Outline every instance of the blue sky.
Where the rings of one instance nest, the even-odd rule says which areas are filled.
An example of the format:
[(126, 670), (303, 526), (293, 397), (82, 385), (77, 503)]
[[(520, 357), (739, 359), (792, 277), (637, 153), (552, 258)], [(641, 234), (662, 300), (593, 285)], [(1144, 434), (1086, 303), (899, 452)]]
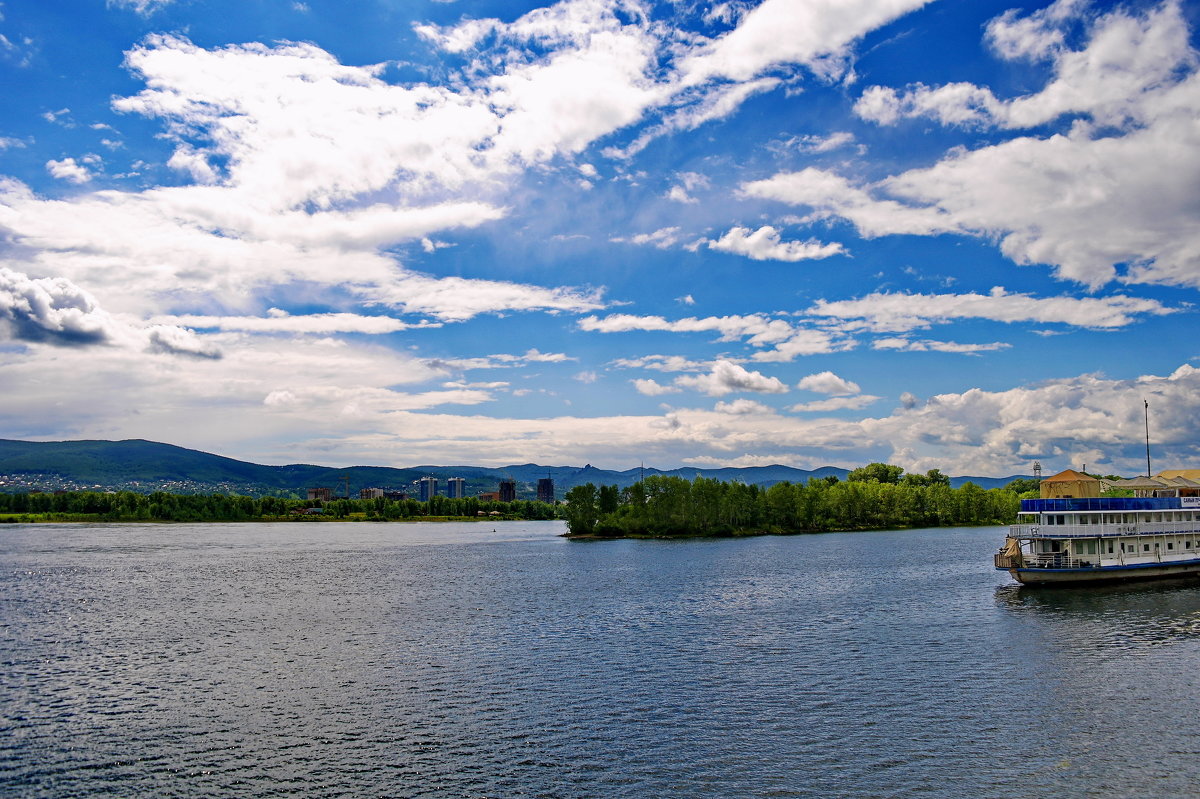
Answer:
[(599, 466), (856, 465), (882, 459), (911, 469), (994, 475), (1077, 467), (1134, 474), (1144, 468), (1142, 398), (1149, 400), (1156, 467), (1200, 463), (1200, 354), (1195, 303), (1200, 282), (1200, 86), (1197, 2), (993, 2), (989, 0), (805, 0), (716, 3), (323, 2), (182, 0), (4, 1), (0, 15), (0, 375), (0, 438), (150, 438), (265, 463), (416, 464), (592, 463)]

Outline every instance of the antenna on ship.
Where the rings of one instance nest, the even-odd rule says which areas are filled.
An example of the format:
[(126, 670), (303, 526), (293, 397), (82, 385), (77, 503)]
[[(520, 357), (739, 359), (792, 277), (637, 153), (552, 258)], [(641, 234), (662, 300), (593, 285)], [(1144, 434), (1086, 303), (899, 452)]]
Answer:
[(1145, 430), (1147, 470), (1146, 475), (1149, 479), (1151, 475), (1150, 444), (1148, 422), (1148, 402), (1144, 397)]

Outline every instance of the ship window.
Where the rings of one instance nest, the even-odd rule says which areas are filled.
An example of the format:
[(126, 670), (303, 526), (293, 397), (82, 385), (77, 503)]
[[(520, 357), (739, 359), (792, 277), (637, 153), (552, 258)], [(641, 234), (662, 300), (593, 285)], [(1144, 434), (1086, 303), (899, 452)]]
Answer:
[(1057, 524), (1062, 525), (1066, 524), (1065, 519), (1065, 515), (1058, 515), (1057, 518)]
[(1173, 542), (1168, 542), (1167, 545), (1167, 549), (1169, 550), (1173, 550), (1174, 546)]
[(1150, 545), (1148, 544), (1144, 544), (1143, 547), (1143, 551), (1148, 552), (1150, 551)]
[(1114, 546), (1112, 541), (1110, 540), (1108, 543), (1107, 550), (1108, 554), (1113, 554), (1114, 550)]

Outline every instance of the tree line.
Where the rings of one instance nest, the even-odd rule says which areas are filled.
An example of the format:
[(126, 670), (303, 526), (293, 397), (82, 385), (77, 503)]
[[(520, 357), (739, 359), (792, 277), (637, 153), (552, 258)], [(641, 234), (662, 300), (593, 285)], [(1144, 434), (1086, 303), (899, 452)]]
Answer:
[(567, 492), (563, 509), (570, 535), (620, 536), (729, 535), (756, 533), (793, 533), (919, 527), (1012, 524), (1019, 509), (1018, 492), (1007, 489), (985, 489), (969, 481), (955, 490), (937, 469), (922, 475), (903, 475), (903, 469), (885, 464), (873, 464), (851, 472), (844, 483), (835, 477), (811, 479), (803, 484), (781, 482), (766, 488), (698, 476), (692, 481), (673, 476), (652, 476), (629, 487), (580, 485)]
[(556, 506), (546, 503), (522, 500), (506, 502), (436, 496), (427, 501), (386, 499), (337, 499), (325, 502), (264, 496), (174, 494), (165, 492), (145, 494), (128, 491), (110, 492), (0, 493), (0, 514), (21, 515), (51, 520), (98, 519), (109, 521), (173, 521), (190, 522), (275, 520), (302, 517), (377, 520), (399, 520), (435, 517), (478, 517), (480, 512), (489, 517), (494, 513), (509, 519), (539, 520), (556, 518)]

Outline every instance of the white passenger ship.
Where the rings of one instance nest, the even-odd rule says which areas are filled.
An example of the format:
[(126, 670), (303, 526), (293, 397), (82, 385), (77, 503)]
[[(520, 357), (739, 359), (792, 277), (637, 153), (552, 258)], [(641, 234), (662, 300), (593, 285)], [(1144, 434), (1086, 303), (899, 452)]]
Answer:
[(1069, 470), (1042, 482), (1042, 499), (1023, 499), (1016, 524), (1011, 526), (1005, 544), (995, 556), (995, 568), (1007, 571), (1023, 584), (1051, 585), (1200, 576), (1200, 483), (1176, 473), (1114, 483), (1110, 487), (1134, 490), (1134, 497), (1101, 497), (1101, 480)]

